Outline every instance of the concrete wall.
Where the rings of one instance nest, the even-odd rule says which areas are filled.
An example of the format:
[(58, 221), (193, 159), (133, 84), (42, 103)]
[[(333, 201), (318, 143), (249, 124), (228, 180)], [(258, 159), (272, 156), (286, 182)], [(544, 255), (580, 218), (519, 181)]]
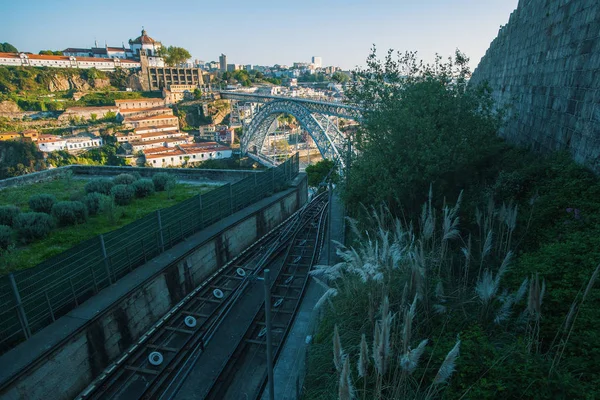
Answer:
[(163, 168), (143, 167), (135, 168), (131, 167), (103, 166), (71, 165), (67, 166), (51, 169), (6, 179), (0, 180), (0, 190), (7, 188), (33, 183), (53, 180), (62, 176), (70, 170), (75, 176), (102, 176), (111, 177), (123, 173), (130, 173), (137, 172), (144, 177), (151, 177), (155, 174), (161, 172), (165, 172), (173, 175), (182, 180), (216, 181), (234, 183), (246, 177), (263, 171), (247, 170), (201, 169), (179, 168)]
[(589, 167), (596, 172), (600, 172), (600, 2), (596, 0), (520, 0), (518, 7), (511, 15), (508, 23), (501, 28), (498, 35), (474, 72), (471, 83), (488, 81), (494, 91), (493, 96), (499, 104), (510, 104), (509, 121), (500, 134), (512, 142), (540, 151), (569, 150), (576, 161)]
[[(102, 296), (110, 296), (111, 286), (86, 302), (87, 310), (81, 306), (53, 324), (59, 329), (70, 318), (86, 319), (85, 324), (51, 350), (46, 352), (11, 380), (0, 383), (4, 385), (0, 390), (0, 399), (71, 399), (79, 393), (112, 362), (127, 349), (160, 318), (186, 295), (205, 280), (210, 274), (223, 265), (298, 209), (306, 199), (306, 177), (302, 174), (296, 179), (294, 187), (264, 200), (254, 208), (251, 206), (237, 214), (237, 222), (226, 225), (215, 234), (202, 240), (202, 232), (196, 235), (199, 242), (193, 249), (178, 256), (176, 247), (169, 251), (173, 260), (152, 277), (111, 304), (105, 311), (99, 313), (93, 302), (102, 303)], [(8, 361), (11, 357), (17, 359), (15, 350), (28, 345), (28, 341), (0, 357), (0, 363)], [(34, 336), (47, 334), (50, 338), (48, 331), (44, 330)]]

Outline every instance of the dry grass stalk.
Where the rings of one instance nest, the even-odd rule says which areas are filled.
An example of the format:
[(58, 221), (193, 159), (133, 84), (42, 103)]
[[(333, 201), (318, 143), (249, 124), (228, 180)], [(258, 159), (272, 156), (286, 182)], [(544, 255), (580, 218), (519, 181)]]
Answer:
[(340, 400), (351, 400), (355, 398), (355, 391), (351, 379), (350, 367), (349, 358), (346, 358), (343, 364), (340, 376), (339, 385), (338, 396)]
[(446, 356), (446, 357), (440, 368), (432, 384), (436, 385), (441, 384), (447, 382), (455, 370), (455, 366), (456, 360), (459, 356), (460, 346), (461, 341), (458, 339), (455, 345)]
[(344, 355), (339, 334), (338, 326), (336, 324), (334, 328), (333, 343), (333, 360), (335, 367), (338, 372), (342, 372), (341, 371), (343, 364)]

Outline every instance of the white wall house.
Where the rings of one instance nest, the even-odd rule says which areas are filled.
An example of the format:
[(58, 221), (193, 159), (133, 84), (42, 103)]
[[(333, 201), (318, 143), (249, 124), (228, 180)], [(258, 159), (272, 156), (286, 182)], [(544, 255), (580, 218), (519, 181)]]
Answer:
[(38, 147), (40, 151), (47, 152), (57, 151), (62, 150), (66, 150), (67, 146), (66, 140), (61, 137), (52, 135), (40, 135), (38, 142)]
[(40, 55), (21, 53), (0, 53), (0, 65), (15, 66), (49, 67), (60, 68), (75, 68), (84, 69), (95, 68), (99, 70), (112, 71), (118, 68), (133, 69), (137, 69), (141, 68), (141, 64), (137, 61), (120, 59), (119, 58), (109, 59), (86, 57), (65, 56), (45, 55)]
[(75, 152), (83, 150), (87, 150), (93, 148), (101, 147), (103, 145), (103, 141), (101, 138), (97, 137), (92, 138), (88, 137), (72, 137), (66, 139), (66, 144), (68, 152)]

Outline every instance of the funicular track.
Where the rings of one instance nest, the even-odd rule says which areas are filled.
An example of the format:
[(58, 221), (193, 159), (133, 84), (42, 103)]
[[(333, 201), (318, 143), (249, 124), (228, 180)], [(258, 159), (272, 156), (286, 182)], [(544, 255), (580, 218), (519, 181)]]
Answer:
[[(310, 269), (318, 259), (322, 247), (324, 236), (324, 222), (326, 217), (325, 208), (321, 207), (312, 209), (314, 217), (304, 228), (296, 233), (288, 250), (282, 267), (271, 285), (271, 310), (273, 354), (273, 360), (276, 360), (293, 322), (305, 291)], [(265, 309), (264, 304), (255, 316), (251, 324), (205, 399), (218, 400), (259, 399), (267, 382), (266, 331), (265, 322)]]
[(181, 370), (208, 345), (216, 329), (221, 325), (232, 306), (243, 299), (243, 294), (250, 281), (255, 280), (265, 267), (277, 260), (282, 261), (284, 252), (291, 241), (295, 239), (300, 229), (308, 224), (319, 223), (315, 221), (315, 209), (322, 209), (326, 197), (320, 196), (305, 206), (216, 272), (175, 306), (133, 345), (127, 352), (108, 368), (79, 395), (79, 399), (145, 399), (156, 398), (181, 375)]

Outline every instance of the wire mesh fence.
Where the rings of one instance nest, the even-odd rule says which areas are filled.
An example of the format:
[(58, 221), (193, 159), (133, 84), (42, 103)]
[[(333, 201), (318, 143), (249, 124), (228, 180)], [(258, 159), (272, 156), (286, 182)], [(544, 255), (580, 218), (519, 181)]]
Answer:
[(123, 277), (136, 268), (200, 230), (282, 189), (297, 176), (299, 169), (299, 158), (297, 153), (281, 165), (247, 177), (235, 183), (219, 187), (209, 192), (196, 196), (170, 207), (159, 210), (118, 229), (90, 239), (32, 268), (16, 272), (0, 277), (0, 354), (5, 352), (62, 316), (95, 294)]

